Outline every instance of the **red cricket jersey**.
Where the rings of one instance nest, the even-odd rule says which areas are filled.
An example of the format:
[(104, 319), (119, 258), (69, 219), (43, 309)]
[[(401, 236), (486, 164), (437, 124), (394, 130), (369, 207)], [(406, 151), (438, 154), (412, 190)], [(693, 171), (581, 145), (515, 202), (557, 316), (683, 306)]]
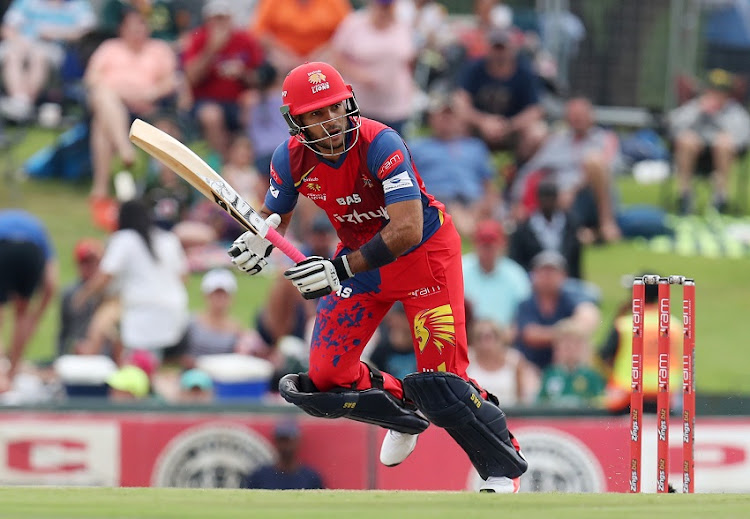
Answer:
[(356, 250), (369, 240), (388, 223), (387, 205), (400, 201), (418, 199), (422, 201), (424, 220), (422, 243), (435, 233), (444, 220), (444, 206), (428, 194), (403, 140), (396, 131), (376, 121), (362, 117), (358, 140), (353, 148), (332, 162), (315, 153), (294, 138), (290, 138), (277, 148), (272, 158), (270, 187), (264, 203), (271, 211), (281, 214), (289, 213), (294, 207), (299, 194), (304, 195), (326, 212), (341, 241), (340, 249)]

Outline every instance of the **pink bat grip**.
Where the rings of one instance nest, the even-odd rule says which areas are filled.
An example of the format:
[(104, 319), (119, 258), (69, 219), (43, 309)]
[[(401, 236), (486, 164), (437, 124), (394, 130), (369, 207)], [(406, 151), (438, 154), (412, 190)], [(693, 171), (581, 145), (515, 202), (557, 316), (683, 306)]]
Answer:
[(298, 263), (306, 259), (306, 256), (301, 253), (296, 247), (273, 228), (269, 226), (266, 236), (266, 239), (283, 252), (288, 257), (297, 263)]

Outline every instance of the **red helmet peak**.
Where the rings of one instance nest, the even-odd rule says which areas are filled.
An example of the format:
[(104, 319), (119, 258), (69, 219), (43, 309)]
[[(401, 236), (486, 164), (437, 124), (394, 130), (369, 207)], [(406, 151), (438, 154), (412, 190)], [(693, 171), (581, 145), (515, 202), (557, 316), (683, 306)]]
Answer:
[(282, 98), (284, 106), (288, 107), (289, 113), (295, 116), (338, 103), (353, 97), (351, 86), (345, 83), (339, 72), (330, 64), (323, 62), (307, 62), (293, 69), (285, 78), (282, 88)]

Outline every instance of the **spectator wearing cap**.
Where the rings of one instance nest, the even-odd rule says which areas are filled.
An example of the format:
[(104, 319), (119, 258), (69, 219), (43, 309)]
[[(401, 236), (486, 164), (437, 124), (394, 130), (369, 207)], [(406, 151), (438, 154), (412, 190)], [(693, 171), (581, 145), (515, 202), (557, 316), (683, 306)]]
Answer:
[(458, 39), (468, 59), (472, 60), (480, 58), (486, 55), (490, 47), (487, 36), (488, 32), (497, 28), (506, 30), (511, 29), (514, 15), (513, 10), (501, 0), (473, 0), (473, 16), (468, 18), (465, 27), (458, 27), (457, 34)]
[(479, 223), (473, 237), (474, 251), (463, 256), (463, 265), (465, 296), (474, 318), (491, 320), (500, 326), (507, 329), (511, 327), (515, 319), (519, 304), (531, 295), (531, 286), (528, 275), (522, 267), (505, 255), (506, 241), (504, 229), (498, 221), (488, 219)]
[(542, 370), (552, 363), (552, 349), (555, 336), (555, 326), (561, 319), (570, 318), (584, 333), (592, 333), (599, 322), (599, 311), (593, 303), (580, 299), (563, 289), (567, 276), (566, 272), (567, 266), (565, 258), (558, 252), (553, 250), (545, 250), (533, 258), (531, 271), (532, 289), (531, 297), (520, 304), (518, 309), (517, 328), (517, 346), (530, 362)]
[(255, 87), (257, 82), (256, 71), (264, 61), (264, 52), (258, 40), (250, 34), (234, 27), (232, 17), (232, 4), (226, 0), (209, 0), (203, 8), (204, 23), (190, 35), (183, 58), (185, 74), (191, 89), (194, 102), (193, 111), (206, 140), (214, 152), (225, 160), (229, 147), (231, 133), (241, 129), (240, 112), (240, 98), (246, 90)]
[(201, 284), (201, 290), (204, 300), (204, 310), (192, 316), (188, 326), (187, 343), (187, 354), (182, 363), (188, 367), (192, 367), (196, 358), (204, 355), (221, 354), (229, 354), (237, 351), (238, 342), (247, 331), (231, 314), (234, 294), (237, 290), (237, 280), (229, 270), (223, 269), (212, 269), (204, 275)]
[(242, 482), (241, 488), (275, 490), (312, 489), (321, 489), (325, 488), (321, 475), (314, 469), (302, 463), (299, 459), (298, 455), (301, 439), (301, 432), (299, 426), (295, 421), (283, 420), (276, 425), (273, 435), (273, 443), (278, 455), (276, 463), (261, 467), (249, 474)]
[(159, 367), (160, 362), (157, 356), (152, 352), (148, 350), (134, 350), (129, 353), (124, 363), (126, 365), (132, 365), (141, 369), (146, 373), (150, 380), (152, 380), (160, 366)]
[(448, 93), (433, 93), (428, 104), (428, 123), (431, 135), (410, 142), (409, 147), (412, 157), (429, 192), (444, 204), (451, 215), (460, 234), (468, 236), (482, 215), (489, 216), (499, 208), (501, 203), (498, 191), (494, 183), (495, 173), (489, 149), (481, 139), (468, 135), (467, 125), (455, 112)]
[(103, 252), (103, 247), (100, 241), (92, 238), (83, 238), (76, 243), (73, 254), (78, 277), (74, 282), (63, 289), (60, 307), (60, 319), (57, 346), (57, 356), (72, 353), (80, 353), (88, 349), (85, 344), (89, 339), (88, 335), (89, 327), (93, 317), (103, 301), (103, 296), (98, 295), (87, 300), (81, 307), (77, 308), (73, 305), (74, 296), (86, 282), (90, 280), (96, 272)]
[(558, 201), (558, 191), (556, 183), (550, 180), (544, 180), (538, 184), (536, 192), (537, 207), (527, 220), (520, 222), (510, 237), (509, 256), (526, 270), (531, 271), (532, 258), (544, 250), (554, 250), (558, 252), (565, 258), (568, 269), (568, 277), (581, 279), (581, 245), (576, 232), (576, 225), (570, 214), (561, 208)]
[(750, 116), (745, 108), (732, 96), (735, 81), (732, 74), (719, 68), (709, 71), (706, 87), (701, 94), (677, 107), (668, 114), (668, 125), (671, 139), (673, 143), (676, 177), (679, 193), (679, 212), (685, 215), (693, 211), (692, 178), (699, 163), (710, 162), (714, 177), (714, 190), (713, 205), (720, 212), (726, 212), (728, 208), (728, 182), (730, 170), (738, 154), (747, 148), (750, 141)]
[(527, 60), (518, 54), (517, 44), (508, 30), (494, 27), (488, 34), (490, 48), (486, 56), (467, 64), (461, 74), (459, 86), (454, 95), (454, 105), (457, 113), (479, 137), (483, 139), (492, 150), (511, 150), (519, 163), (529, 159), (538, 148), (547, 133), (540, 101), (538, 80)]
[(116, 402), (131, 402), (146, 399), (149, 395), (151, 387), (148, 375), (139, 367), (131, 365), (126, 365), (111, 375), (107, 380), (107, 384), (109, 387), (109, 400)]
[(213, 399), (213, 382), (210, 376), (204, 371), (195, 368), (183, 372), (179, 381), (180, 391), (179, 398), (179, 402), (184, 403), (210, 403)]

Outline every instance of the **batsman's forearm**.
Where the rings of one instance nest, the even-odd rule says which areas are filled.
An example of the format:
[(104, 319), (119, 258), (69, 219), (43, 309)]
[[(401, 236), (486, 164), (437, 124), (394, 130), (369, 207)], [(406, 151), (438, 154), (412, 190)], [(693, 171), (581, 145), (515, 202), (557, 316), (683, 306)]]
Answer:
[[(422, 234), (421, 230), (410, 229), (409, 231), (405, 231), (398, 225), (393, 226), (390, 222), (380, 233), (383, 243), (392, 257), (397, 258), (416, 245), (421, 241)], [(347, 259), (351, 270), (354, 274), (372, 269), (380, 265), (372, 265), (360, 248), (347, 255)]]
[(347, 255), (347, 260), (352, 273), (356, 274), (356, 273), (365, 271), (370, 269), (361, 252), (357, 250)]

